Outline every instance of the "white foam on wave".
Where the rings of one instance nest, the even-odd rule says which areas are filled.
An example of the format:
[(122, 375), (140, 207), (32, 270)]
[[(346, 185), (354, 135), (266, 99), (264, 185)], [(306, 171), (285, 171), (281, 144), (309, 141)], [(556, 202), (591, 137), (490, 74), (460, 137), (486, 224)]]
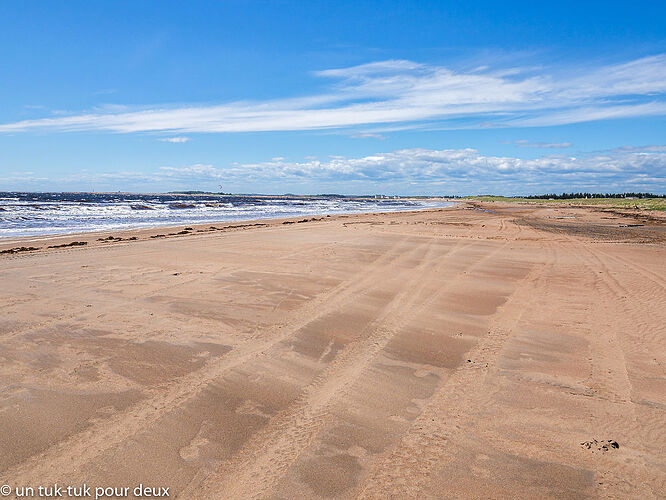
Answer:
[[(158, 197), (114, 196), (100, 201), (31, 199), (27, 200), (9, 196), (0, 199), (0, 233), (0, 237), (51, 235), (79, 232), (114, 230), (259, 219), (345, 213), (402, 211), (450, 205), (448, 203), (428, 200), (407, 200), (393, 199), (389, 200), (329, 199), (273, 199), (241, 198), (231, 200), (200, 199), (186, 197), (176, 200), (165, 200)], [(174, 208), (173, 204), (181, 204), (187, 208)], [(131, 205), (145, 207), (149, 209), (133, 209)]]

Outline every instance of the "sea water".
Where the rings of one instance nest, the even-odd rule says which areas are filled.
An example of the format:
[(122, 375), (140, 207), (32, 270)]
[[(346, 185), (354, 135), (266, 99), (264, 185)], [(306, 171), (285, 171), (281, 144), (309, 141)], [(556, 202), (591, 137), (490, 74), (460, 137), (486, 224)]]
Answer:
[(95, 193), (32, 193), (0, 192), (0, 237), (30, 236), (165, 226), (286, 217), (348, 213), (401, 211), (446, 206), (451, 204), (440, 201), (391, 198), (364, 198), (331, 196), (321, 197), (279, 197), (207, 195)]

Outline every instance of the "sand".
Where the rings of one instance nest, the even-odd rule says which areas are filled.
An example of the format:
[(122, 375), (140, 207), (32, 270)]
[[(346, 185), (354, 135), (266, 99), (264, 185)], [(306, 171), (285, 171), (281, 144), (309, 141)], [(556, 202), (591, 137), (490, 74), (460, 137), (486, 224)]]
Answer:
[[(463, 203), (453, 208), (406, 213), (353, 215), (238, 224), (83, 235), (2, 242), (0, 249), (39, 248), (0, 254), (0, 484), (38, 487), (53, 484), (99, 487), (130, 487), (169, 488), (170, 499), (288, 498), (665, 498), (666, 490), (666, 224), (659, 217), (645, 218), (602, 210)], [(76, 241), (86, 245), (57, 247)]]

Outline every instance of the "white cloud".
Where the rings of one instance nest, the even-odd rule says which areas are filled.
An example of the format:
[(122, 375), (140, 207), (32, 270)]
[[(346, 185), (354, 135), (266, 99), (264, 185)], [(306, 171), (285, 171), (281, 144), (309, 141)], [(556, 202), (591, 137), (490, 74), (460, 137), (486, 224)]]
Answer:
[(357, 138), (361, 139), (365, 138), (384, 139), (387, 137), (377, 133), (363, 132), (362, 133), (358, 133), (350, 135), (351, 138)]
[(572, 143), (568, 142), (533, 142), (526, 140), (516, 140), (508, 143), (517, 145), (518, 147), (531, 148), (556, 149), (567, 148), (572, 147)]
[(639, 146), (641, 147), (633, 146), (622, 146), (612, 151), (625, 152), (666, 152), (666, 145), (648, 145), (646, 146)]
[(620, 64), (603, 67), (591, 71), (581, 68), (580, 75), (572, 79), (560, 81), (558, 93), (564, 98), (582, 98), (614, 96), (647, 95), (662, 93), (666, 92), (666, 54), (660, 54), (655, 56), (646, 57)]
[(107, 186), (111, 190), (133, 186), (140, 190), (217, 188), (222, 183), (225, 191), (248, 192), (298, 192), (305, 193), (328, 192), (362, 193), (375, 192), (414, 194), (474, 194), (478, 193), (519, 194), (571, 191), (648, 191), (666, 194), (666, 146), (651, 145), (643, 147), (625, 147), (575, 156), (563, 154), (549, 155), (534, 159), (484, 155), (473, 149), (405, 149), (357, 157), (332, 156), (322, 161), (312, 157), (295, 162), (279, 157), (264, 162), (248, 163), (235, 163), (225, 167), (203, 164), (176, 166), (163, 166), (152, 172), (131, 171), (104, 173), (81, 172), (60, 177), (42, 177), (26, 172), (22, 174), (15, 172), (5, 177), (0, 176), (0, 182), (21, 189), (58, 185), (63, 187), (79, 185)]
[(191, 140), (189, 139), (191, 138), (182, 136), (178, 136), (176, 137), (159, 138), (158, 141), (164, 142), (175, 143), (185, 143)]
[(666, 148), (655, 146), (643, 148), (618, 149), (574, 157), (566, 155), (550, 155), (535, 159), (524, 159), (513, 157), (486, 156), (473, 149), (432, 150), (426, 149), (407, 149), (353, 158), (337, 156), (325, 161), (310, 159), (298, 162), (276, 158), (266, 162), (234, 164), (227, 168), (216, 168), (210, 165), (199, 165), (180, 167), (163, 167), (169, 176), (183, 180), (194, 178), (201, 179), (224, 179), (228, 182), (236, 182), (249, 177), (256, 182), (269, 183), (277, 181), (287, 183), (297, 180), (306, 180), (311, 183), (339, 183), (343, 186), (361, 182), (369, 186), (393, 186), (398, 193), (408, 183), (414, 186), (414, 192), (445, 191), (451, 193), (487, 192), (508, 194), (515, 193), (532, 193), (542, 190), (559, 190), (586, 189), (594, 191), (605, 190), (636, 190), (664, 192), (666, 188)]
[(537, 115), (532, 117), (522, 118), (504, 121), (504, 125), (524, 127), (535, 127), (557, 125), (562, 125), (609, 119), (638, 117), (643, 116), (649, 116), (666, 115), (666, 102), (654, 101), (646, 103), (623, 105), (614, 105), (608, 104), (585, 107), (575, 107), (543, 113)]
[(444, 122), (447, 128), (468, 128), (482, 125), (526, 127), (555, 125), (605, 119), (666, 114), (666, 54), (661, 54), (618, 64), (592, 68), (544, 69), (526, 68), (491, 69), (482, 66), (470, 71), (457, 71), (450, 68), (401, 60), (380, 61), (352, 67), (319, 71), (313, 76), (330, 80), (329, 90), (320, 94), (287, 99), (235, 102), (217, 105), (195, 105), (184, 107), (149, 107), (134, 109), (106, 107), (88, 113), (29, 120), (0, 125), (0, 132), (15, 132), (42, 129), (67, 131), (100, 130), (122, 133), (145, 132), (167, 132), (178, 133), (276, 131), (355, 128), (372, 124), (414, 128), (426, 122)]

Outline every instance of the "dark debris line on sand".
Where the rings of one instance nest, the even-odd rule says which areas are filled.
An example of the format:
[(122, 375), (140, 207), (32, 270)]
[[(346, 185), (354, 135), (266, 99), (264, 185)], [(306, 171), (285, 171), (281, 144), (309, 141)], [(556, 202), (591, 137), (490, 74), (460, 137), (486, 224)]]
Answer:
[[(28, 247), (22, 246), (8, 249), (0, 251), (0, 254), (14, 254), (22, 252), (41, 250), (41, 247)], [(74, 242), (57, 245), (53, 245), (46, 247), (50, 249), (55, 248), (59, 248), (79, 246), (83, 246), (89, 243), (86, 241), (74, 241)]]
[[(223, 226), (223, 227), (210, 226), (208, 231), (223, 231), (229, 229), (235, 229), (251, 227), (264, 227), (270, 225), (265, 223), (252, 223), (250, 224), (243, 224)], [(24, 246), (1, 250), (0, 254), (14, 254), (22, 252), (41, 250), (41, 247), (27, 247)], [(163, 238), (168, 236), (172, 236), (193, 234), (194, 228), (187, 226), (184, 230), (174, 233), (151, 235), (150, 238)], [(127, 238), (108, 236), (96, 240), (103, 243), (111, 242), (130, 241), (138, 240), (138, 237), (134, 236)], [(52, 249), (88, 245), (88, 241), (73, 241), (73, 242), (56, 245), (51, 245), (46, 248)], [(308, 222), (322, 220), (322, 218), (312, 218), (310, 219), (304, 219), (296, 221), (284, 221), (283, 224), (303, 223)], [(197, 232), (206, 232), (207, 230), (198, 229)]]
[(599, 441), (595, 439), (594, 440), (581, 443), (581, 447), (591, 450), (601, 451), (605, 452), (611, 449), (619, 449), (619, 444), (613, 440)]
[(88, 242), (86, 241), (74, 241), (74, 242), (57, 245), (52, 245), (47, 247), (50, 248), (60, 248), (78, 246), (83, 246), (88, 244)]
[(109, 236), (105, 238), (98, 238), (97, 241), (105, 242), (114, 241), (118, 242), (121, 241), (133, 241), (139, 239), (135, 236), (134, 236), (127, 238)]
[(0, 254), (12, 254), (29, 251), (35, 251), (40, 249), (42, 247), (29, 247), (21, 246), (23, 247), (18, 247), (7, 249), (0, 251)]

